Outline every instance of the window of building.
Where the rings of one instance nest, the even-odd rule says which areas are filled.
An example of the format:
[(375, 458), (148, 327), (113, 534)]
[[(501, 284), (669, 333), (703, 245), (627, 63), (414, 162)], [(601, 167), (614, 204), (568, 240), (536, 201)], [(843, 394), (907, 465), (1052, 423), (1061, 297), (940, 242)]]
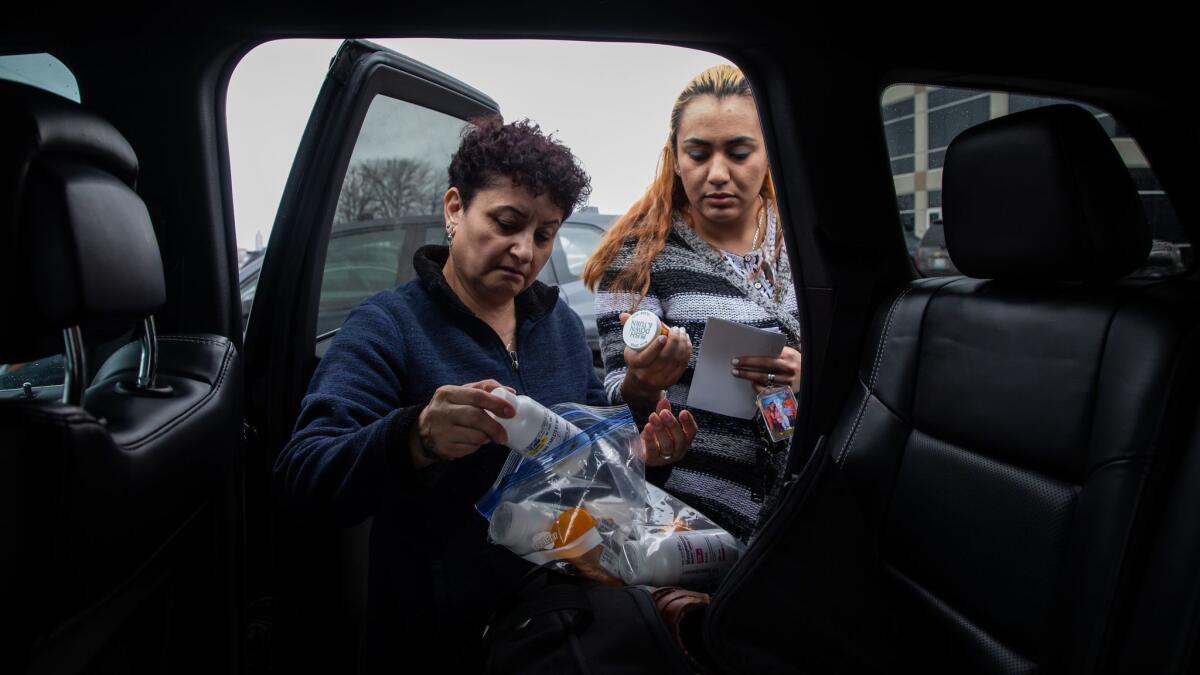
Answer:
[(946, 149), (954, 138), (968, 128), (1003, 115), (1055, 104), (1072, 103), (1090, 111), (1106, 131), (1124, 160), (1137, 187), (1154, 239), (1152, 250), (1146, 265), (1133, 276), (1156, 277), (1182, 273), (1191, 267), (1193, 252), (1173, 208), (1143, 153), (1122, 125), (1110, 113), (1094, 106), (1053, 97), (900, 83), (888, 88), (881, 98), (881, 108), (898, 201), (899, 218), (918, 270), (925, 274), (958, 274), (945, 249), (942, 228), (941, 200), (942, 170)]

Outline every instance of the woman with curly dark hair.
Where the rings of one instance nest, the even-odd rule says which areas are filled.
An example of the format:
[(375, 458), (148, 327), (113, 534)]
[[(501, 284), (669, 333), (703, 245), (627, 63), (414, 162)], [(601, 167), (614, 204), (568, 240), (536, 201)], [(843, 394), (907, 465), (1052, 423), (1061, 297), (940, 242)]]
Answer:
[[(396, 670), (407, 663), (439, 657), (450, 663), (467, 640), (477, 637), (493, 605), (531, 565), (486, 539), (487, 523), (472, 506), (491, 485), (509, 452), (504, 429), (486, 413), (510, 418), (515, 412), (507, 401), (488, 392), (502, 385), (548, 406), (561, 402), (610, 403), (594, 371), (581, 320), (553, 289), (535, 280), (550, 256), (559, 226), (589, 191), (589, 179), (568, 148), (542, 134), (538, 126), (527, 121), (505, 124), (498, 118), (476, 119), (451, 161), (443, 214), (451, 246), (424, 246), (413, 256), (417, 279), (367, 299), (351, 313), (314, 374), (292, 438), (275, 465), (275, 477), (284, 501), (294, 508), (351, 525), (373, 516), (370, 554), (368, 620), (364, 659), (368, 670)], [(690, 439), (678, 420), (665, 412), (646, 425), (642, 436), (649, 448), (669, 454), (677, 441), (681, 453)]]

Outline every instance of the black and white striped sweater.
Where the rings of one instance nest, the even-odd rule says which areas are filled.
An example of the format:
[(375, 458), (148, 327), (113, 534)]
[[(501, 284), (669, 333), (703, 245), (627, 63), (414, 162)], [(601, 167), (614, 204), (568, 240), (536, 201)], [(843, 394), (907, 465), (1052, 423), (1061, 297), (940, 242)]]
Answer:
[[(788, 345), (799, 350), (800, 336), (798, 308), (786, 253), (781, 256), (775, 283), (782, 290), (779, 304), (758, 290), (730, 265), (723, 254), (714, 249), (677, 216), (664, 250), (652, 261), (650, 289), (638, 308), (655, 312), (668, 326), (686, 328), (694, 346), (689, 366), (667, 395), (676, 413), (684, 408), (702, 342), (706, 320), (711, 316), (784, 333)], [(762, 505), (750, 499), (757, 449), (762, 446), (755, 420), (742, 420), (701, 410), (692, 410), (700, 431), (686, 457), (673, 465), (663, 488), (712, 518), (740, 539), (750, 537)], [(634, 242), (629, 239), (601, 281), (594, 301), (606, 374), (604, 385), (614, 404), (622, 403), (620, 388), (626, 374), (619, 312), (630, 311), (637, 296), (612, 291), (611, 284), (617, 273), (632, 261)]]

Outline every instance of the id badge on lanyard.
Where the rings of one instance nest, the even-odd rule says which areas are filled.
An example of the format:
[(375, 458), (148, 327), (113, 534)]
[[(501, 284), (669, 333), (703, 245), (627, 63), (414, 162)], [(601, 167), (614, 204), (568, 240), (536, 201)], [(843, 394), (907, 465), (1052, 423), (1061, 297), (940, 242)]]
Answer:
[(774, 482), (775, 467), (772, 459), (775, 454), (785, 448), (793, 435), (798, 412), (797, 401), (790, 387), (778, 386), (763, 390), (756, 398), (756, 405), (758, 409), (757, 422), (763, 442), (756, 452), (755, 472), (751, 493), (752, 501), (762, 502), (770, 485)]

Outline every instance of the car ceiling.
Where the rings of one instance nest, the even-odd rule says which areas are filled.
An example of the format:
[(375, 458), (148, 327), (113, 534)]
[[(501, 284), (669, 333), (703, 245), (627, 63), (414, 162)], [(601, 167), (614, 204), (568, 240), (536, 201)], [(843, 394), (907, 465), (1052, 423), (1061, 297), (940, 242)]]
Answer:
[(776, 9), (762, 7), (748, 13), (729, 3), (689, 2), (647, 3), (599, 0), (594, 2), (455, 3), (450, 7), (433, 3), (361, 2), (338, 5), (334, 12), (326, 2), (309, 6), (215, 2), (117, 12), (82, 9), (71, 17), (48, 15), (9, 22), (0, 31), (0, 50), (11, 53), (43, 48), (65, 53), (148, 40), (188, 45), (203, 41), (216, 48), (285, 37), (537, 37), (559, 39), (637, 40), (724, 47), (735, 52), (771, 44), (821, 61), (851, 59), (884, 71), (898, 67), (990, 74), (1041, 81), (1058, 80), (1122, 88), (1157, 89), (1168, 95), (1196, 96), (1180, 90), (1178, 78), (1193, 56), (1190, 28), (1143, 7), (1055, 13), (1042, 6), (1032, 13), (1020, 5), (949, 9), (912, 3), (842, 12), (794, 2)]
[[(878, 276), (881, 287), (910, 275), (890, 186), (890, 175), (878, 112), (879, 94), (889, 82), (921, 81), (1052, 94), (1098, 103), (1115, 114), (1141, 141), (1184, 223), (1194, 225), (1200, 205), (1189, 189), (1199, 178), (1195, 160), (1200, 144), (1194, 110), (1200, 90), (1191, 83), (1190, 22), (1165, 20), (1160, 13), (1108, 9), (1083, 16), (996, 6), (947, 9), (906, 4), (883, 8), (818, 9), (795, 2), (780, 8), (698, 2), (640, 3), (598, 0), (588, 3), (429, 3), (375, 2), (250, 7), (223, 1), (122, 12), (82, 9), (69, 18), (45, 15), (0, 26), (0, 52), (49, 51), (77, 73), (84, 100), (129, 135), (144, 164), (140, 189), (150, 204), (168, 267), (168, 308), (161, 320), (171, 330), (238, 335), (239, 310), (227, 162), (222, 150), (224, 85), (241, 55), (263, 41), (292, 37), (372, 37), (551, 38), (674, 43), (718, 52), (743, 66), (756, 82), (766, 82), (764, 122), (801, 154), (774, 147), (776, 165), (788, 179), (781, 196), (793, 222), (814, 233), (795, 248), (807, 287), (837, 287), (836, 266), (854, 256), (853, 270)], [(803, 105), (806, 96), (840, 102), (838, 109)]]

